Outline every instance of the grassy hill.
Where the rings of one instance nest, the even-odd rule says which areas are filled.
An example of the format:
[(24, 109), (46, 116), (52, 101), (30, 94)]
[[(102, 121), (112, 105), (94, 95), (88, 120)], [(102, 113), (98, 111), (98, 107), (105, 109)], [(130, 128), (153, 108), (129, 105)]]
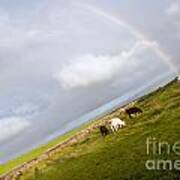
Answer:
[[(172, 147), (176, 142), (180, 142), (180, 84), (176, 80), (162, 88), (138, 100), (135, 105), (143, 109), (143, 114), (131, 119), (119, 109), (97, 121), (102, 123), (106, 120), (113, 117), (119, 117), (127, 122), (127, 126), (116, 134), (111, 134), (104, 138), (100, 134), (98, 129), (96, 129), (88, 136), (80, 141), (71, 145), (51, 156), (46, 160), (42, 161), (22, 175), (20, 179), (55, 180), (63, 179), (61, 180), (101, 180), (105, 179), (107, 180), (144, 179), (148, 180), (157, 179), (167, 180), (172, 179), (180, 179), (180, 169), (178, 170), (174, 167), (174, 163), (179, 159), (180, 161), (180, 154), (176, 153), (172, 150), (168, 153), (168, 147)], [(156, 163), (159, 160), (172, 160), (172, 169), (168, 171), (168, 165), (164, 171), (162, 166), (159, 170), (147, 170), (145, 164), (149, 159)], [(161, 154), (157, 154), (158, 152), (156, 148), (155, 155), (151, 151), (148, 156), (147, 151), (146, 140), (151, 137), (156, 138), (156, 142), (167, 142), (162, 148)]]

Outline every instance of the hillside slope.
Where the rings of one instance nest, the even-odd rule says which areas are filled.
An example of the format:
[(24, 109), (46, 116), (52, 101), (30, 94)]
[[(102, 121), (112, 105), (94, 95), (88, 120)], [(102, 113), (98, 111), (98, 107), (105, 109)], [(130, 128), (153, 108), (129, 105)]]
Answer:
[(145, 163), (149, 160), (168, 160), (172, 160), (172, 166), (175, 161), (176, 160), (180, 159), (180, 156), (172, 151), (168, 155), (167, 150), (167, 146), (164, 146), (160, 155), (147, 154), (147, 148), (146, 144), (147, 138), (153, 137), (160, 142), (166, 142), (172, 145), (180, 140), (180, 85), (176, 80), (166, 86), (138, 100), (135, 105), (143, 109), (143, 114), (131, 119), (119, 109), (99, 120), (100, 123), (112, 117), (119, 117), (127, 122), (127, 126), (116, 134), (111, 134), (104, 138), (101, 137), (98, 129), (96, 129), (85, 138), (71, 145), (51, 156), (48, 159), (41, 162), (29, 170), (21, 176), (21, 179), (56, 180), (62, 179), (63, 180), (101, 180), (105, 179), (109, 180), (134, 179), (179, 179), (180, 177), (180, 171), (179, 171), (173, 167), (171, 170), (147, 170)]

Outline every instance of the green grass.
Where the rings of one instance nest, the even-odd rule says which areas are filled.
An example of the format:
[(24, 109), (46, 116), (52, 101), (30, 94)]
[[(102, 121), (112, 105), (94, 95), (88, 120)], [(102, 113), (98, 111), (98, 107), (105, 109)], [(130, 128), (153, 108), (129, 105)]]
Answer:
[(63, 142), (73, 136), (78, 132), (93, 123), (93, 122), (94, 121), (90, 122), (81, 126), (81, 127), (75, 129), (53, 140), (46, 144), (41, 146), (38, 148), (34, 149), (31, 151), (25, 154), (10, 161), (4, 164), (0, 165), (0, 175), (1, 175), (20, 165), (35, 158), (39, 156), (51, 148)]
[(165, 148), (161, 155), (146, 155), (146, 141), (148, 137), (154, 137), (159, 141), (166, 141), (171, 145), (180, 140), (180, 84), (174, 82), (140, 99), (135, 105), (143, 109), (143, 114), (131, 119), (129, 119), (127, 115), (120, 113), (119, 109), (101, 119), (102, 121), (111, 117), (119, 117), (127, 122), (127, 127), (121, 130), (116, 134), (112, 134), (103, 139), (97, 129), (85, 139), (64, 149), (51, 157), (32, 168), (20, 178), (26, 180), (50, 180), (48, 179), (57, 180), (61, 179), (64, 180), (81, 180), (79, 179), (88, 180), (104, 180), (102, 179), (111, 180), (123, 180), (127, 179), (138, 180), (140, 179), (149, 180), (163, 179), (162, 180), (180, 179), (180, 172), (174, 169), (171, 171), (166, 170), (166, 171), (161, 170), (157, 171), (148, 171), (145, 167), (145, 162), (149, 159), (169, 159), (173, 160), (180, 159), (180, 156), (179, 156), (172, 152), (168, 155)]

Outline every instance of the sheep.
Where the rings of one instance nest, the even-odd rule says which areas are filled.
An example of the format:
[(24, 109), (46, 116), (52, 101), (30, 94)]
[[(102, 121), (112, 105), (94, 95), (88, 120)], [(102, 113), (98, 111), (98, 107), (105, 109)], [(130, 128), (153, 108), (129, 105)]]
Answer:
[(122, 119), (116, 118), (114, 118), (109, 121), (112, 132), (116, 132), (121, 128), (125, 127), (126, 125), (125, 121), (120, 120)]

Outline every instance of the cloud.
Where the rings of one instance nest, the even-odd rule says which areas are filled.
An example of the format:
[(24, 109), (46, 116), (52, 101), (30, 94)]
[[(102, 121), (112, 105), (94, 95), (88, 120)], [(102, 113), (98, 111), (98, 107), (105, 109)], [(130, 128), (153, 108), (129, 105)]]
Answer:
[(136, 59), (138, 55), (145, 53), (146, 50), (150, 50), (151, 49), (153, 50), (156, 45), (155, 41), (152, 43), (144, 41), (137, 41), (133, 47), (130, 50), (126, 51), (122, 51), (120, 54), (116, 55), (94, 55), (90, 54), (78, 57), (78, 58), (73, 59), (70, 63), (65, 65), (59, 72), (53, 75), (56, 80), (60, 83), (62, 87), (67, 89), (72, 88), (86, 87), (99, 83), (109, 80), (121, 72), (125, 73), (133, 70), (133, 71), (141, 64), (140, 60)]
[(13, 109), (12, 112), (14, 114), (18, 116), (24, 116), (31, 115), (31, 116), (35, 114), (39, 111), (39, 109), (38, 105), (33, 104), (29, 103), (28, 104), (24, 104), (18, 107)]
[(19, 117), (9, 117), (1, 119), (0, 120), (0, 128), (1, 132), (0, 137), (0, 142), (14, 136), (15, 135), (19, 133), (25, 129), (30, 126), (30, 124), (26, 119)]
[(175, 16), (180, 13), (180, 7), (178, 3), (176, 2), (174, 2), (171, 4), (170, 5), (166, 10), (167, 15), (174, 16)]
[(179, 40), (180, 38), (180, 3), (176, 2), (172, 2), (174, 3), (171, 3), (169, 7), (165, 10), (165, 12), (170, 19), (171, 22), (176, 29), (177, 33), (176, 31), (176, 38), (177, 36)]

